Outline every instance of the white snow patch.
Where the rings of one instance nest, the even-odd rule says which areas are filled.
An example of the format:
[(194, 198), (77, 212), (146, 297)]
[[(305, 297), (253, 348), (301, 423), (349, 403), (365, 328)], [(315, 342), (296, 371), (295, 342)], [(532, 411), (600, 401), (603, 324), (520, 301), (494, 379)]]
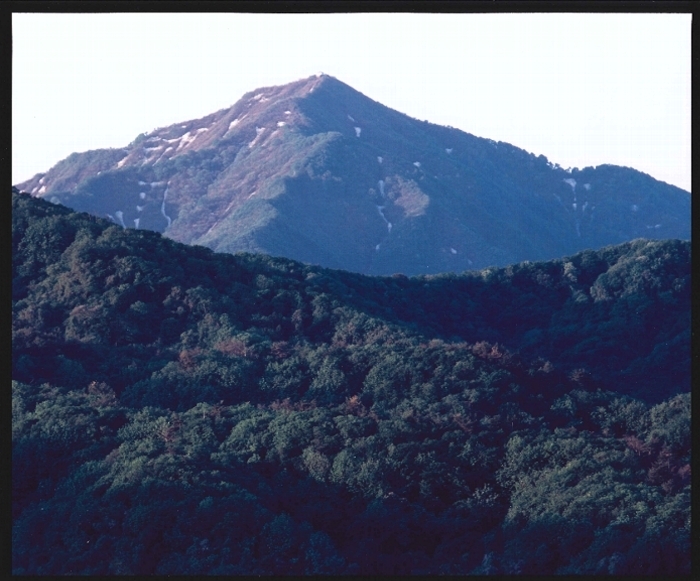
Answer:
[(138, 212), (142, 212), (145, 207), (146, 206), (141, 206), (137, 205), (136, 208)]
[(52, 196), (50, 200), (53, 204), (57, 204), (61, 201), (56, 196)]
[(265, 95), (262, 93), (256, 95), (250, 100), (260, 100)]
[(382, 164), (383, 162), (383, 157), (379, 156), (377, 157), (378, 163)]
[(247, 199), (251, 199), (250, 198), (258, 193), (257, 190), (253, 192), (247, 196)]
[(590, 190), (590, 186), (591, 187), (589, 183), (584, 184), (583, 186), (586, 190)]
[(197, 130), (197, 132), (192, 135), (189, 131), (184, 134), (180, 140), (180, 145), (177, 146), (178, 150), (182, 147), (186, 147), (196, 139), (202, 131)]
[(115, 212), (116, 217), (118, 218), (121, 224), (125, 229), (126, 227), (123, 218), (123, 212), (120, 210), (119, 210)]
[(40, 194), (44, 194), (46, 191), (46, 186), (44, 185), (42, 185), (38, 192)]
[(633, 212), (637, 212), (639, 208), (638, 205), (635, 204), (631, 206), (631, 208)]
[(450, 248), (450, 252), (453, 254), (457, 254), (457, 250), (453, 248)]
[(288, 110), (284, 112), (285, 115), (289, 115), (292, 113), (290, 112), (292, 111)]
[(392, 228), (392, 224), (387, 220), (383, 212), (383, 211), (385, 207), (383, 206), (376, 206), (380, 215), (387, 225), (388, 231), (390, 233)]
[(248, 145), (249, 148), (252, 148), (256, 143), (265, 130), (265, 128), (263, 127), (256, 127), (256, 136)]
[(574, 191), (575, 191), (576, 184), (576, 180), (572, 178), (568, 178), (570, 179), (564, 179), (563, 181), (571, 186), (573, 192)]
[(112, 215), (108, 213), (106, 214), (108, 218), (112, 220), (112, 221), (116, 223), (116, 221)]
[(229, 126), (226, 132), (223, 137), (227, 137), (228, 135), (241, 121), (247, 117), (247, 113), (245, 114), (244, 114), (240, 117), (235, 119), (229, 123)]
[(661, 227), (663, 225), (661, 224), (657, 224), (653, 227), (657, 229)]
[(378, 183), (379, 190), (381, 195), (384, 196), (385, 196), (384, 186), (385, 184), (383, 180), (379, 180)]
[(42, 176), (39, 180), (39, 184), (43, 184), (45, 179), (45, 175), (43, 178)]
[(196, 130), (196, 132), (197, 134), (208, 131), (208, 128), (204, 127), (206, 128), (200, 128)]
[(139, 195), (140, 199), (145, 199), (146, 195), (146, 193), (144, 192), (140, 192)]
[(38, 186), (36, 186), (31, 190), (31, 194), (35, 194), (38, 189)]
[(196, 139), (197, 135), (191, 135), (189, 131), (179, 138), (180, 143), (179, 144), (176, 151), (178, 151)]
[(282, 127), (286, 125), (286, 122), (282, 121), (278, 121), (280, 122), (277, 122), (277, 127)]
[(187, 125), (182, 125), (181, 127), (182, 129), (186, 129), (187, 127)]
[[(228, 212), (235, 202), (235, 199), (233, 199), (228, 205), (224, 211), (224, 214)], [(212, 230), (214, 226), (211, 227), (209, 231), (211, 231)], [(219, 222), (215, 223), (218, 224), (218, 223)]]
[(135, 228), (138, 229), (140, 220), (140, 218), (134, 218)]
[(355, 120), (352, 116), (348, 114), (347, 116), (350, 121), (355, 122)]
[(453, 148), (446, 148), (445, 150), (447, 154), (451, 154), (453, 150)]
[(380, 248), (380, 244), (377, 244), (375, 248), (375, 249), (377, 252)]
[(127, 155), (119, 161), (116, 165), (117, 168), (121, 168), (126, 163), (128, 155)]
[(417, 161), (413, 163), (414, 166), (418, 168), (422, 167), (421, 166), (421, 163)]
[(468, 264), (471, 265), (474, 263), (469, 259), (467, 259)]
[(361, 128), (359, 127), (354, 127), (355, 133), (356, 131), (356, 135), (359, 139), (361, 132)]
[(167, 226), (170, 227), (171, 223), (171, 218), (166, 214), (165, 209), (165, 204), (168, 191), (167, 187), (164, 192), (161, 210), (162, 215), (165, 217), (168, 223)]
[(577, 208), (577, 204), (575, 201), (573, 204), (572, 202), (572, 208), (573, 206), (574, 212)]
[(157, 182), (151, 182), (150, 185), (152, 188), (155, 187), (159, 187), (167, 184), (166, 183), (165, 181), (159, 181)]
[(147, 185), (147, 183), (143, 181), (139, 181), (138, 184), (138, 185), (143, 186)]

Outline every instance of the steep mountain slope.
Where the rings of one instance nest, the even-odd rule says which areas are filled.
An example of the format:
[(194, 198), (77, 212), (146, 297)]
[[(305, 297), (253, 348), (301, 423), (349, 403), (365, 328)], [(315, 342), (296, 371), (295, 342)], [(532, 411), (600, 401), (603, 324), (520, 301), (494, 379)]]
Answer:
[(530, 260), (544, 260), (641, 237), (661, 239), (690, 237), (690, 194), (629, 168), (610, 166), (566, 170), (511, 145), (477, 137), (455, 129), (418, 121), (379, 104), (330, 76), (320, 75), (279, 87), (262, 88), (244, 95), (235, 105), (199, 119), (160, 128), (122, 148), (73, 154), (47, 172), (17, 186), (23, 191), (110, 219), (123, 226), (157, 230), (176, 240), (227, 252), (248, 251), (283, 256), (319, 265), (369, 274), (457, 272)]

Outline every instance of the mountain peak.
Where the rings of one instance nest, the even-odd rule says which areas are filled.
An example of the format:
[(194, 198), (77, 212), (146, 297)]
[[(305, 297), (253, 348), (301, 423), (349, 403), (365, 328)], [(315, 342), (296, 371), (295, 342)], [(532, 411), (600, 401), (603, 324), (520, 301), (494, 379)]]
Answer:
[(247, 93), (234, 105), (198, 119), (178, 123), (143, 134), (126, 147), (73, 154), (47, 172), (17, 186), (21, 189), (80, 210), (104, 216), (123, 226), (157, 230), (177, 240), (226, 252), (260, 252), (370, 274), (457, 272), (529, 260), (550, 259), (635, 238), (690, 238), (690, 195), (632, 169), (606, 165), (569, 171), (509, 144), (476, 137), (459, 130), (419, 121), (382, 105), (330, 75), (321, 73), (283, 85), (263, 87)]
[(237, 104), (251, 100), (259, 101), (265, 103), (273, 99), (288, 98), (302, 98), (307, 96), (319, 88), (333, 86), (353, 90), (350, 86), (343, 83), (334, 77), (324, 73), (320, 72), (308, 77), (287, 83), (283, 85), (275, 85), (258, 88), (243, 95)]

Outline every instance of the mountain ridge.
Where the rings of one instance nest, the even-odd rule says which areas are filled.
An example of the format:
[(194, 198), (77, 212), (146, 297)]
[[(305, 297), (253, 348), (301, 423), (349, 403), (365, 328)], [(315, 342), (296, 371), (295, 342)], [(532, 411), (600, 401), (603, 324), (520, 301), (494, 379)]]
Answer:
[(531, 260), (543, 260), (640, 237), (689, 239), (690, 235), (690, 195), (635, 170), (613, 166), (565, 170), (545, 159), (505, 143), (477, 137), (462, 131), (417, 120), (386, 107), (329, 75), (318, 75), (283, 85), (251, 90), (232, 106), (201, 118), (163, 127), (141, 136), (125, 148), (73, 154), (46, 172), (18, 185), (21, 190), (114, 220), (122, 226), (153, 229), (181, 242), (204, 245), (221, 252), (260, 252), (367, 274), (458, 272)]

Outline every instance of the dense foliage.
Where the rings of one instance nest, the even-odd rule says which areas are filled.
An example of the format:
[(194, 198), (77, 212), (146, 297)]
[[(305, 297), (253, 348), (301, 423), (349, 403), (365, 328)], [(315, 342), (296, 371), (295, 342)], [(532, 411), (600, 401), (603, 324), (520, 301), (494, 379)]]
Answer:
[(215, 254), (204, 248), (179, 245), (153, 232), (130, 230), (13, 192), (13, 322), (12, 447), (13, 572), (17, 574), (237, 574), (688, 573), (690, 557), (689, 243), (640, 240), (551, 262), (526, 264), (455, 276), (371, 278), (263, 256)]

